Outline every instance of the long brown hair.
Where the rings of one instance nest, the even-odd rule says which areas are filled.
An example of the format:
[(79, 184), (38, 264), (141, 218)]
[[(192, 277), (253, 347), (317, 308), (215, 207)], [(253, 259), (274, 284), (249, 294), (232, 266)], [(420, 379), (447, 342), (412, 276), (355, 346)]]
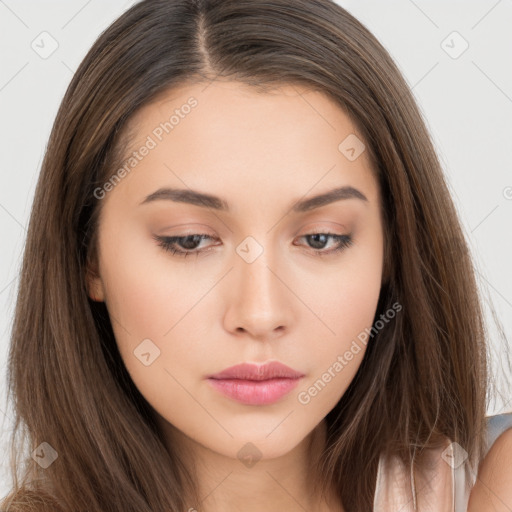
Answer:
[[(365, 141), (381, 191), (385, 229), (385, 272), (375, 319), (398, 303), (404, 308), (372, 338), (358, 372), (343, 397), (326, 418), (329, 436), (316, 475), (324, 489), (334, 489), (347, 512), (371, 510), (379, 456), (392, 453), (401, 457), (408, 468), (423, 448), (437, 446), (445, 437), (462, 445), (474, 463), (481, 456), (486, 384), (486, 332), (470, 254), (438, 160), (423, 119), (407, 85), (387, 51), (365, 27), (341, 7), (329, 0), (146, 0), (134, 5), (101, 34), (73, 76), (55, 120), (36, 190), (26, 242), (14, 320), (8, 366), (9, 390), (15, 405), (16, 421), (12, 442), (13, 493), (5, 503), (12, 512), (51, 503), (48, 510), (84, 511), (147, 512), (188, 510), (192, 504), (184, 502), (185, 490), (194, 496), (193, 476), (177, 454), (166, 451), (148, 403), (133, 384), (119, 355), (106, 306), (88, 299), (85, 283), (87, 264), (93, 259), (101, 203), (93, 193), (118, 169), (127, 143), (127, 124), (136, 111), (175, 86), (218, 79), (236, 80), (264, 91), (282, 84), (300, 84), (328, 95), (351, 117)], [(29, 454), (45, 442), (59, 454), (55, 462), (44, 470)], [(15, 443), (20, 432), (27, 446)]]

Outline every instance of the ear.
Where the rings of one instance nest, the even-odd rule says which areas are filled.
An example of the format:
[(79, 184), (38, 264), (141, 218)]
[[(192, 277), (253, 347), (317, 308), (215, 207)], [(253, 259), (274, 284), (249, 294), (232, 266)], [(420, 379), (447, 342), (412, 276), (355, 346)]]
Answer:
[(105, 297), (103, 281), (102, 280), (99, 273), (99, 270), (96, 258), (94, 257), (89, 260), (87, 264), (86, 271), (86, 276), (85, 276), (87, 292), (90, 299), (97, 302), (104, 302)]

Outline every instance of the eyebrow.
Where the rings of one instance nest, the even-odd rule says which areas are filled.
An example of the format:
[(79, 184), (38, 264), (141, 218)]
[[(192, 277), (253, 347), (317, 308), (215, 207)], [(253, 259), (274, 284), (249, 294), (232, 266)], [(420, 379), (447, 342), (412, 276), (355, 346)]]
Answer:
[[(220, 211), (229, 211), (229, 204), (223, 199), (216, 196), (189, 189), (178, 189), (165, 187), (157, 190), (146, 197), (139, 205), (145, 204), (160, 200), (169, 200), (175, 202), (191, 204), (197, 206), (214, 209)], [(353, 199), (357, 199), (368, 202), (366, 196), (356, 188), (349, 186), (342, 186), (309, 198), (300, 200), (294, 203), (291, 207), (291, 211), (298, 213), (306, 212), (332, 203), (340, 200)]]

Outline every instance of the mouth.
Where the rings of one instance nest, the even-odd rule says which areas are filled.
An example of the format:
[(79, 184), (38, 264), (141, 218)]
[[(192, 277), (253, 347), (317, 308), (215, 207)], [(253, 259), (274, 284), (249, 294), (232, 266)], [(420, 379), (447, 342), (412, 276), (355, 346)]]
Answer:
[(236, 379), (216, 379), (210, 378), (209, 381), (216, 390), (233, 399), (244, 404), (251, 405), (265, 405), (275, 403), (298, 385), (300, 378), (277, 378), (273, 379), (256, 381)]
[(238, 402), (249, 405), (268, 405), (278, 401), (296, 387), (304, 375), (279, 362), (271, 362), (261, 365), (246, 363), (228, 368), (207, 378), (214, 389), (226, 396)]

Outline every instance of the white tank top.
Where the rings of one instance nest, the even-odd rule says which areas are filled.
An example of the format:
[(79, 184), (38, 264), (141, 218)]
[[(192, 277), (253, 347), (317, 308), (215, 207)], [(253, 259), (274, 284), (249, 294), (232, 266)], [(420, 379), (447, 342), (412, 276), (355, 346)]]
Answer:
[[(431, 450), (425, 457), (425, 473), (420, 476), (407, 472), (398, 458), (385, 459), (381, 457), (378, 468), (376, 489), (374, 499), (373, 512), (466, 512), (471, 489), (476, 481), (476, 472), (466, 471), (465, 452), (457, 443), (448, 443), (440, 450)], [(487, 417), (487, 438), (485, 454), (487, 453), (494, 442), (505, 430), (512, 427), (512, 413)]]

